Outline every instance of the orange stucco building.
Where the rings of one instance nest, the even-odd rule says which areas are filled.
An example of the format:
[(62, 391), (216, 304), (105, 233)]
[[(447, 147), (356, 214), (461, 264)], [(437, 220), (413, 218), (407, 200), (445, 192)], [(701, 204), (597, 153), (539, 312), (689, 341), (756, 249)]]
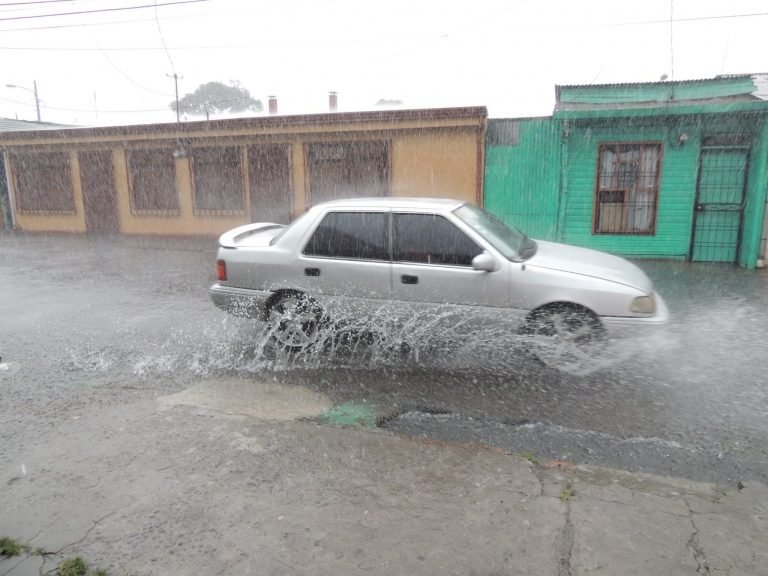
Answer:
[(232, 227), (254, 221), (288, 221), (312, 204), (328, 199), (353, 196), (408, 196), (449, 197), (482, 204), (486, 108), (474, 107), (265, 117), (165, 124), (0, 133), (0, 145), (6, 161), (13, 226), (24, 231), (83, 232), (117, 232), (127, 234), (216, 235)]

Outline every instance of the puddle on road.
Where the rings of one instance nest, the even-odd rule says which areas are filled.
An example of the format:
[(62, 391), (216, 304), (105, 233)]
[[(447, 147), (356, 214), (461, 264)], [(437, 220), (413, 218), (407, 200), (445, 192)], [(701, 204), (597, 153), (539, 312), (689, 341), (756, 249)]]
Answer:
[(15, 363), (5, 362), (0, 362), (0, 378), (5, 377), (9, 377), (17, 373), (20, 368), (19, 364)]
[(213, 410), (232, 415), (244, 415), (266, 420), (291, 420), (318, 416), (331, 408), (333, 404), (327, 396), (300, 386), (263, 382), (233, 377), (207, 378), (196, 385), (181, 392), (159, 397), (157, 401), (161, 410), (181, 405)]

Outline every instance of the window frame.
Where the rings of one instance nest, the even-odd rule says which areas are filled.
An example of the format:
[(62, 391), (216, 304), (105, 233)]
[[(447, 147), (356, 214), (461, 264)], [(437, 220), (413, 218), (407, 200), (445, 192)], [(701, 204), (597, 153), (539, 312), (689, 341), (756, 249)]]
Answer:
[[(599, 143), (597, 152), (595, 182), (593, 189), (592, 234), (597, 235), (642, 236), (654, 236), (656, 232), (661, 183), (661, 171), (665, 144), (661, 141), (641, 141), (609, 141)], [(619, 155), (632, 148), (637, 148), (641, 156), (645, 147), (655, 147), (657, 151), (653, 177), (653, 187), (649, 188), (653, 193), (649, 229), (628, 228), (628, 216), (631, 203), (628, 199), (630, 195), (640, 193), (637, 184), (631, 187), (611, 186), (601, 189), (602, 173), (602, 159), (604, 150), (612, 149)], [(600, 225), (603, 207), (608, 203), (601, 201), (601, 196), (607, 193), (619, 193), (623, 194), (621, 224), (620, 229), (603, 230)], [(621, 176), (621, 172), (617, 169), (611, 177), (617, 181)], [(635, 176), (636, 181), (641, 178), (639, 171)]]
[[(160, 147), (158, 148), (130, 148), (125, 150), (125, 157), (129, 197), (130, 213), (135, 216), (180, 216), (180, 199), (176, 161), (173, 155), (173, 147)], [(145, 208), (137, 207), (134, 195), (135, 186), (134, 181), (134, 175), (132, 170), (131, 155), (136, 152), (145, 153), (154, 152), (158, 154), (167, 154), (170, 161), (170, 165), (172, 173), (173, 195), (177, 204), (175, 208)]]
[[(244, 146), (240, 144), (220, 145), (208, 144), (210, 145), (199, 145), (190, 148), (189, 157), (190, 180), (192, 189), (192, 202), (193, 214), (197, 216), (242, 216), (247, 214), (248, 207), (247, 194), (247, 153)], [(239, 192), (239, 196), (241, 203), (239, 208), (202, 208), (198, 206), (198, 189), (197, 176), (199, 173), (198, 162), (195, 154), (202, 150), (221, 150), (223, 149), (236, 149), (238, 153)]]
[[(305, 200), (309, 205), (344, 198), (365, 197), (389, 197), (392, 193), (392, 140), (387, 138), (365, 138), (361, 139), (339, 139), (306, 141), (303, 145), (305, 164)], [(328, 197), (318, 191), (318, 185), (315, 179), (319, 177), (318, 168), (321, 173), (329, 164), (333, 163), (347, 170), (346, 175), (351, 176), (349, 168), (360, 164), (361, 160), (371, 162), (374, 158), (382, 163), (377, 167), (382, 169), (382, 178), (378, 183), (382, 189), (377, 194), (359, 193), (364, 189), (354, 183), (354, 194)], [(319, 158), (317, 154), (323, 150), (329, 151), (334, 147), (338, 147), (342, 153), (336, 158)], [(373, 147), (381, 147), (380, 154), (372, 154)], [(360, 176), (356, 171), (354, 176)]]
[[(485, 247), (479, 243), (459, 225), (444, 214), (436, 212), (402, 211), (392, 211), (390, 221), (390, 254), (392, 263), (400, 265), (412, 265), (436, 267), (442, 267), (459, 268), (463, 269), (472, 268), (472, 260), (478, 255), (486, 251)], [(424, 262), (396, 259), (397, 237), (397, 231), (395, 221), (397, 216), (417, 216), (437, 218), (451, 226), (467, 240), (476, 246), (479, 251), (475, 256), (472, 256), (467, 264), (456, 264), (440, 262)]]
[[(349, 209), (330, 209), (319, 218), (317, 223), (307, 235), (301, 249), (301, 256), (306, 258), (349, 261), (379, 263), (385, 263), (390, 264), (392, 261), (392, 223), (390, 211), (385, 209), (379, 210)], [(308, 253), (307, 249), (318, 231), (328, 217), (337, 214), (357, 214), (380, 215), (384, 216), (384, 226), (386, 258), (383, 259), (348, 256), (328, 255)]]
[[(43, 150), (39, 151), (31, 151), (9, 152), (9, 158), (10, 170), (12, 178), (14, 199), (16, 208), (19, 214), (30, 215), (74, 215), (78, 214), (74, 191), (72, 157), (68, 151), (56, 150)], [(55, 155), (65, 158), (62, 164), (64, 171), (62, 180), (68, 184), (67, 197), (67, 207), (45, 208), (24, 208), (24, 201), (23, 188), (20, 184), (19, 167), (16, 160), (22, 157), (40, 157), (47, 155)]]

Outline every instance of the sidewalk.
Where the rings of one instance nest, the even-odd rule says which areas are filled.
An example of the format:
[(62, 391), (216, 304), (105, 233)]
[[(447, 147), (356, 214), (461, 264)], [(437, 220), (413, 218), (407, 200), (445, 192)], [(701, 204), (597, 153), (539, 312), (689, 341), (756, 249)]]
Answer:
[(47, 558), (0, 559), (0, 576), (30, 576), (53, 569), (61, 559), (79, 555), (112, 576), (167, 575), (338, 575), (355, 574), (428, 575), (687, 575), (768, 575), (768, 489), (760, 484), (726, 487), (598, 469), (577, 468), (563, 463), (534, 464), (522, 457), (476, 445), (457, 445), (398, 436), (383, 431), (336, 427), (294, 420), (323, 403), (299, 390), (273, 389), (250, 408), (233, 390), (226, 408), (186, 392), (157, 399), (146, 395), (129, 404), (72, 409), (58, 425), (35, 429), (32, 416), (15, 414), (13, 443), (0, 447), (0, 536), (10, 536), (58, 553)]

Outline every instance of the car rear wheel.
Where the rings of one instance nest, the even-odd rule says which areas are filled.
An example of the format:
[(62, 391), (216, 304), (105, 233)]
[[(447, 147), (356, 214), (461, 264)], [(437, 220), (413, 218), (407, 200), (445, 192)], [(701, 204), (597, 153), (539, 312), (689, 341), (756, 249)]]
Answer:
[(300, 352), (308, 350), (316, 344), (320, 338), (323, 321), (323, 311), (319, 304), (302, 292), (294, 291), (285, 291), (277, 294), (269, 305), (267, 311), (267, 319), (271, 337), (273, 341), (280, 349), (290, 352)]
[(602, 357), (606, 347), (605, 329), (597, 316), (588, 309), (574, 305), (555, 305), (535, 311), (530, 315), (523, 330), (524, 333), (531, 336), (532, 351), (534, 355), (542, 364), (566, 371), (576, 372), (593, 369)]

